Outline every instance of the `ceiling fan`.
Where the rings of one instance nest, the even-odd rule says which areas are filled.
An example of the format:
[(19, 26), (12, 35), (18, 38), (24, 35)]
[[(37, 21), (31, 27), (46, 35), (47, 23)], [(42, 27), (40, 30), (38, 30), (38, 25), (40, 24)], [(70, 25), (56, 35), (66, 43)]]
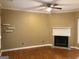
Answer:
[(51, 1), (47, 2), (42, 0), (32, 0), (34, 1), (42, 3), (42, 5), (37, 6), (29, 8), (29, 9), (33, 9), (42, 7), (46, 7), (42, 9), (39, 10), (45, 10), (49, 12), (52, 12), (53, 9), (63, 10), (62, 9), (61, 7), (56, 7), (60, 4), (54, 3), (58, 0), (54, 0), (50, 2)]
[(45, 3), (47, 4), (42, 5), (48, 8), (45, 9), (49, 12), (52, 12), (53, 9), (57, 9), (61, 10), (63, 8), (59, 7), (55, 7), (59, 5), (55, 3)]

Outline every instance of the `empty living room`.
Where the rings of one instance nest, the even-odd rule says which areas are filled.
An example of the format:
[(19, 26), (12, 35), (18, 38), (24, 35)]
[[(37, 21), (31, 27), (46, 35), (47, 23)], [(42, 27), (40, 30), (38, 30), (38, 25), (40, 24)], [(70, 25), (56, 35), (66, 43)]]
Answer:
[(79, 0), (0, 0), (0, 59), (79, 59)]

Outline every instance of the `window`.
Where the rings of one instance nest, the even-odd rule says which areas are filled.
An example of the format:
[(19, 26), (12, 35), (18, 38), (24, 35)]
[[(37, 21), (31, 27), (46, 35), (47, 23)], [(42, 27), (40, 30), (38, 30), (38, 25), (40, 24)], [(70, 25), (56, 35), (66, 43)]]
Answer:
[(79, 43), (79, 20), (78, 18), (78, 23), (77, 27), (78, 31), (77, 34), (77, 43)]

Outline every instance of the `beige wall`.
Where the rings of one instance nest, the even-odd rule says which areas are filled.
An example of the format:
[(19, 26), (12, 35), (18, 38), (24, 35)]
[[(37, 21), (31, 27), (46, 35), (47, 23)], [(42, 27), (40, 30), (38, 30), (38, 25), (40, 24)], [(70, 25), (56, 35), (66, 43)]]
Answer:
[(76, 12), (76, 17), (79, 18), (79, 12)]
[(48, 16), (47, 14), (35, 13), (22, 12), (18, 11), (4, 10), (2, 10), (2, 16), (1, 14), (2, 18), (2, 24), (10, 24), (14, 26), (15, 26), (15, 28), (14, 32), (10, 33), (6, 33), (2, 32), (2, 49), (13, 48), (21, 47), (30, 46), (37, 45), (46, 44), (50, 43), (49, 31)]
[(48, 15), (50, 14), (37, 13), (33, 13), (27, 12), (18, 11), (4, 10), (2, 8), (2, 15), (1, 13), (2, 19), (2, 24), (10, 24), (15, 26), (15, 28), (14, 32), (10, 33), (6, 33), (2, 32), (2, 38), (3, 36), (2, 41), (2, 49), (14, 48), (19, 47), (30, 46), (44, 44), (53, 43), (52, 40), (53, 42), (52, 35), (52, 27), (62, 27), (60, 26), (65, 27), (71, 27), (72, 29), (70, 40), (70, 44), (73, 46), (77, 46), (77, 42), (76, 44), (77, 38), (77, 19), (79, 15), (79, 13), (76, 12), (72, 13), (68, 13), (52, 14)]

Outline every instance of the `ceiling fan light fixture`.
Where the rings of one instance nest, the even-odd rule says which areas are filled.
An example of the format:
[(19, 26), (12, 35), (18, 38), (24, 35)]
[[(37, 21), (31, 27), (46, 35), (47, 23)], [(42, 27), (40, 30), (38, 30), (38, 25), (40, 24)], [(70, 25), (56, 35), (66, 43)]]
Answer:
[(46, 10), (46, 11), (51, 12), (52, 10), (51, 6), (50, 8), (49, 6)]
[(50, 7), (54, 7), (52, 4)]

